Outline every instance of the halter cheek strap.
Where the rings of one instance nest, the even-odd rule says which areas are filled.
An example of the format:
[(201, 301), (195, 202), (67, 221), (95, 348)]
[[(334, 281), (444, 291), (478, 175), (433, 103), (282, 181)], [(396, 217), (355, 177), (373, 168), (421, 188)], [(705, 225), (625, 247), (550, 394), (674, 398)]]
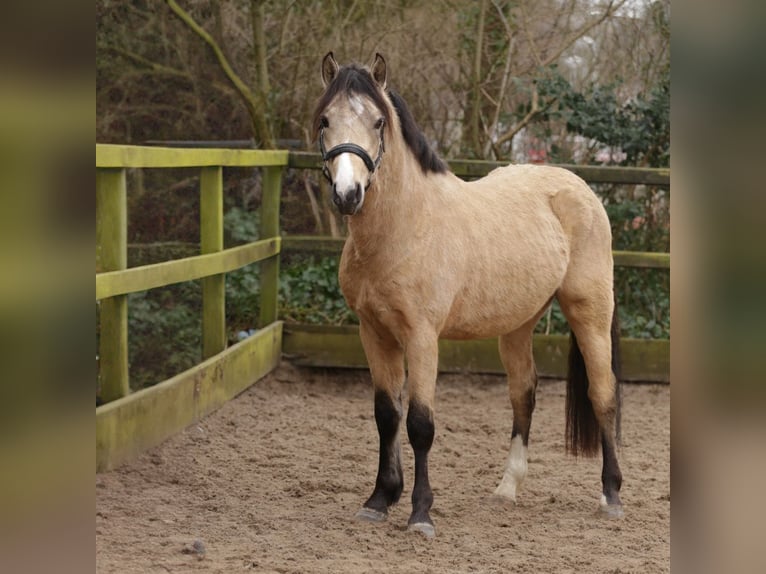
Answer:
[(332, 180), (327, 164), (331, 160), (341, 154), (346, 153), (351, 153), (361, 158), (369, 172), (368, 182), (366, 187), (370, 186), (370, 178), (378, 168), (385, 150), (383, 132), (384, 126), (381, 124), (379, 136), (379, 144), (378, 155), (374, 161), (363, 147), (353, 143), (342, 143), (326, 151), (324, 143), (324, 128), (320, 128), (319, 135), (319, 144), (323, 162), (323, 167), (322, 171), (328, 182)]

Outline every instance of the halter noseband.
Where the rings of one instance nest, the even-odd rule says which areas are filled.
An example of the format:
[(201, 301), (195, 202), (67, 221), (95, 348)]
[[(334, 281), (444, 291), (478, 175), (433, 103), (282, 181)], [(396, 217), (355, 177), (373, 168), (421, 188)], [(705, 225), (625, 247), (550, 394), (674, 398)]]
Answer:
[(323, 163), (322, 172), (326, 179), (332, 183), (332, 179), (327, 164), (331, 160), (341, 154), (346, 153), (351, 153), (356, 155), (362, 159), (369, 172), (368, 180), (365, 189), (370, 186), (372, 176), (378, 168), (385, 150), (384, 143), (384, 124), (381, 124), (379, 131), (379, 144), (377, 157), (374, 161), (367, 152), (359, 145), (352, 143), (345, 143), (339, 144), (327, 151), (324, 144), (324, 126), (319, 129), (319, 145), (322, 156)]

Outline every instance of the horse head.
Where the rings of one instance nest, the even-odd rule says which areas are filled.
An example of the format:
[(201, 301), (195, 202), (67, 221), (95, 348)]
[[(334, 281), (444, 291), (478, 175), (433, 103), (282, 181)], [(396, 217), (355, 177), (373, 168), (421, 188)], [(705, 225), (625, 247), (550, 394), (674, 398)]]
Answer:
[(342, 214), (351, 215), (359, 212), (364, 202), (365, 194), (372, 183), (385, 150), (384, 143), (386, 128), (391, 119), (390, 105), (385, 93), (386, 79), (386, 62), (379, 53), (369, 68), (352, 65), (340, 68), (331, 51), (322, 60), (321, 75), (325, 91), (318, 104), (314, 117), (314, 135), (318, 139), (323, 161), (323, 173), (331, 183), (333, 201)]

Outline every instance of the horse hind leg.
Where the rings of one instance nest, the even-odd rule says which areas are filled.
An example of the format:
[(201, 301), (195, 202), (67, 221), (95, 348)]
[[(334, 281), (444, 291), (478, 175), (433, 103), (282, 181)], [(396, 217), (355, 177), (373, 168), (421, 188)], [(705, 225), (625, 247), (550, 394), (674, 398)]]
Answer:
[(601, 509), (607, 515), (617, 517), (624, 515), (619, 494), (622, 478), (616, 452), (618, 432), (620, 403), (617, 377), (619, 373), (618, 356), (619, 334), (616, 325), (616, 311), (611, 290), (592, 290), (590, 297), (575, 297), (561, 290), (559, 294), (559, 302), (572, 330), (567, 393), (567, 449), (574, 455), (592, 456), (596, 454), (600, 445), (603, 459)]
[(517, 493), (527, 473), (527, 455), (531, 421), (536, 399), (537, 375), (532, 352), (532, 335), (536, 320), (516, 331), (499, 337), (499, 347), (501, 359), (507, 374), (509, 394), (513, 412), (513, 420), (510, 452), (502, 480), (494, 492), (495, 496), (515, 501)]

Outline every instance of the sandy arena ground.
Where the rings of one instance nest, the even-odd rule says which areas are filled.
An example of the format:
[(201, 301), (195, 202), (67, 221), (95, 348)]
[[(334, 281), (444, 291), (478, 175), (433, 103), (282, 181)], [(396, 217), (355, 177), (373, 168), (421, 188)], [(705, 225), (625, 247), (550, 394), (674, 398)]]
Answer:
[(649, 573), (670, 571), (670, 393), (668, 385), (624, 385), (622, 466), (625, 519), (602, 519), (596, 513), (600, 491), (600, 459), (575, 459), (564, 454), (564, 382), (541, 380), (530, 440), (529, 471), (516, 505), (495, 503), (489, 498), (502, 475), (510, 443), (511, 415), (504, 377), (469, 374), (440, 375), (436, 406), (436, 437), (429, 467), (435, 498), (432, 514), (438, 535), (432, 541), (407, 530), (414, 462), (404, 428), (402, 434), (405, 492), (385, 524), (356, 523), (351, 518), (372, 490), (377, 466), (377, 440), (369, 375), (363, 371), (299, 369), (284, 363), (279, 369), (207, 418), (117, 471), (96, 475), (96, 564), (98, 573), (231, 572), (325, 573), (380, 572), (462, 573), (466, 572)]

